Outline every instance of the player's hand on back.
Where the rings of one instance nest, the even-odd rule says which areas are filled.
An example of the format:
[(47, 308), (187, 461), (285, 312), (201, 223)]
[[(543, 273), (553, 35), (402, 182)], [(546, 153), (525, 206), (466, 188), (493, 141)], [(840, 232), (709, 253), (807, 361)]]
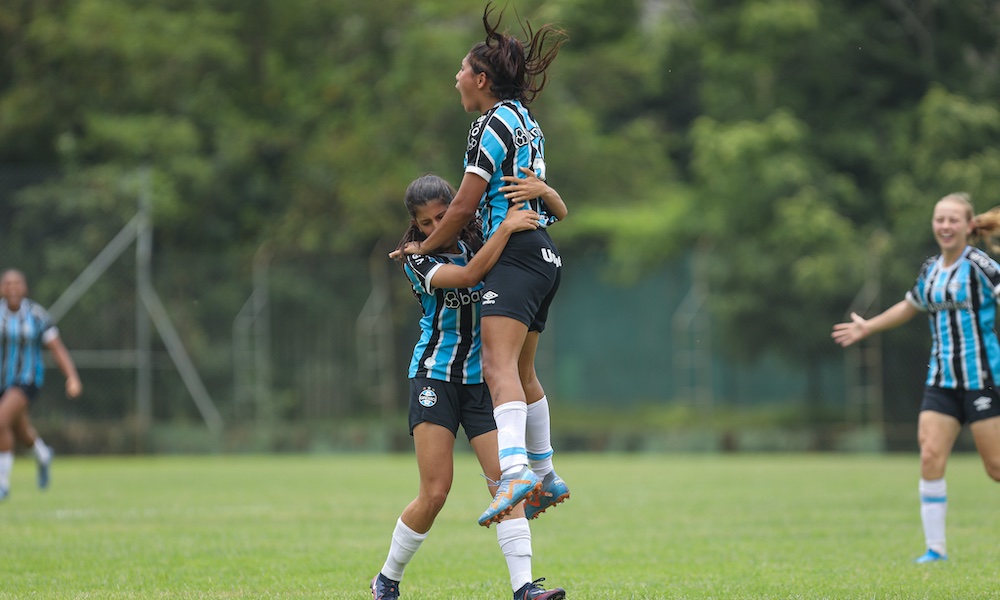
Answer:
[(544, 195), (549, 188), (547, 184), (538, 178), (533, 170), (525, 167), (520, 167), (521, 172), (526, 175), (524, 177), (512, 176), (504, 176), (500, 178), (509, 184), (498, 188), (510, 202), (520, 202), (529, 201)]
[(530, 230), (538, 228), (541, 217), (536, 211), (528, 209), (523, 209), (525, 202), (521, 201), (516, 203), (511, 206), (501, 227), (507, 227), (511, 233), (522, 231)]

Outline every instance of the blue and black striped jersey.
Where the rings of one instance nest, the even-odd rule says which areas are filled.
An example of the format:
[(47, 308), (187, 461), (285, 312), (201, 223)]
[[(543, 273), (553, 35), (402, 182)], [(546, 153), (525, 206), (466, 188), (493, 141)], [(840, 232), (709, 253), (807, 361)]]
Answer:
[[(489, 238), (506, 217), (510, 203), (498, 189), (506, 184), (500, 179), (505, 175), (523, 177), (519, 167), (531, 168), (540, 179), (545, 180), (544, 139), (541, 129), (529, 111), (519, 100), (505, 100), (499, 102), (474, 122), (470, 129), (464, 164), (466, 173), (474, 173), (487, 181), (488, 185), (479, 207), (482, 219), (485, 239)], [(540, 214), (542, 227), (549, 225), (556, 220), (547, 210), (541, 198), (526, 203), (525, 208), (534, 210)]]
[(1000, 343), (994, 328), (997, 311), (997, 301), (1000, 296), (1000, 265), (983, 251), (970, 246), (965, 249), (961, 258), (949, 267), (945, 267), (940, 256), (932, 257), (924, 263), (914, 286), (906, 295), (906, 299), (918, 309), (928, 313), (933, 342), (926, 385), (954, 389), (977, 390), (993, 386), (1000, 372)]
[(58, 336), (58, 330), (46, 310), (38, 304), (26, 298), (21, 301), (19, 310), (15, 312), (9, 309), (5, 300), (0, 299), (0, 390), (15, 385), (30, 385), (41, 387), (44, 381), (44, 366), (42, 352), (45, 345)]
[(461, 384), (483, 384), (480, 331), (480, 299), (482, 284), (466, 289), (446, 289), (433, 287), (433, 275), (440, 266), (447, 264), (465, 266), (473, 255), (465, 244), (459, 242), (461, 254), (410, 255), (405, 258), (404, 270), (422, 307), (423, 315), (420, 321), (421, 336), (414, 349), (408, 373), (409, 378), (421, 377)]

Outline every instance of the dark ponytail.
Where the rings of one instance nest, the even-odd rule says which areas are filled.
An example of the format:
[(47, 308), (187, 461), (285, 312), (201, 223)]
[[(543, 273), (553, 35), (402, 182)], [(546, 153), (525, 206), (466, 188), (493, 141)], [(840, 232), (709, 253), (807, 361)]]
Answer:
[(486, 34), (485, 40), (473, 46), (469, 54), (470, 63), (475, 73), (485, 72), (489, 78), (491, 92), (500, 100), (517, 100), (529, 105), (541, 92), (547, 82), (546, 70), (556, 57), (561, 46), (569, 38), (565, 32), (549, 24), (545, 25), (536, 32), (527, 21), (523, 23), (517, 20), (525, 36), (524, 41), (498, 29), (503, 15), (502, 9), (495, 22), (491, 23), (490, 18), (495, 9), (491, 1), (486, 6), (482, 19)]

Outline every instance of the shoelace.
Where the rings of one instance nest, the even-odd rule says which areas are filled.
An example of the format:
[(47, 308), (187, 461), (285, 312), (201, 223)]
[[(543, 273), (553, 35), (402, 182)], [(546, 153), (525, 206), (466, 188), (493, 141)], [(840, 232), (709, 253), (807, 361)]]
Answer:
[(378, 593), (379, 591), (393, 595), (397, 598), (399, 597), (398, 587), (398, 582), (394, 582), (391, 580), (385, 579), (389, 583), (384, 583), (382, 579), (378, 578), (375, 585), (373, 588), (373, 595)]
[(539, 584), (546, 579), (543, 577), (535, 580), (531, 582), (525, 592), (524, 598), (528, 598), (527, 593), (529, 591), (532, 589), (537, 590), (544, 591), (544, 588)]

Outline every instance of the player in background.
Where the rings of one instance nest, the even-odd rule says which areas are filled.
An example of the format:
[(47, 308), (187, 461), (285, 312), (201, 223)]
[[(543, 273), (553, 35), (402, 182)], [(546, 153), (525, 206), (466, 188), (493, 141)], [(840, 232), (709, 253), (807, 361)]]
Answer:
[[(569, 489), (553, 470), (550, 419), (547, 397), (534, 371), (537, 345), (561, 278), (561, 257), (545, 227), (512, 235), (497, 263), (484, 280), (482, 324), (484, 374), (493, 399), (502, 475), (494, 500), (477, 520), (485, 526), (500, 519), (524, 498), (528, 517), (532, 519), (549, 507), (569, 497)], [(464, 110), (482, 114), (470, 127), (462, 182), (454, 200), (438, 227), (425, 241), (405, 246), (406, 253), (425, 254), (443, 245), (479, 213), (487, 240), (495, 233), (512, 207), (502, 188), (514, 186), (529, 171), (543, 181), (546, 176), (543, 132), (527, 107), (545, 87), (546, 71), (567, 38), (564, 32), (548, 24), (534, 31), (529, 24), (520, 26), (527, 39), (523, 41), (498, 29), (503, 12), (491, 23), (492, 3), (487, 4), (482, 18), (487, 38), (473, 46), (463, 59), (455, 81)], [(546, 226), (556, 220), (547, 198), (538, 197), (528, 202), (528, 207), (541, 214)]]
[[(472, 223), (446, 241), (434, 255), (394, 253), (390, 255), (403, 261), (403, 269), (422, 308), (421, 336), (414, 349), (409, 369), (409, 425), (415, 448), (420, 479), (419, 491), (397, 520), (385, 564), (370, 584), (374, 600), (387, 600), (399, 598), (399, 585), (406, 567), (427, 536), (450, 491), (454, 476), (453, 453), (459, 425), (463, 428), (494, 493), (499, 475), (497, 436), (489, 391), (483, 381), (479, 327), (483, 275), (492, 267), (512, 234), (539, 228), (541, 215), (531, 210), (512, 210), (484, 245), (478, 221)], [(531, 534), (521, 506), (497, 526), (497, 539), (508, 566), (514, 599), (563, 599), (563, 590), (543, 591), (531, 574)], [(425, 175), (410, 183), (403, 200), (412, 221), (399, 246), (424, 239), (437, 228), (456, 192), (445, 180), (433, 175)], [(539, 195), (547, 186), (536, 178), (528, 182), (512, 196), (530, 187)]]
[(964, 423), (968, 423), (987, 474), (995, 481), (1000, 481), (1000, 398), (995, 387), (1000, 381), (1000, 343), (994, 328), (1000, 289), (1000, 265), (983, 251), (969, 245), (969, 240), (984, 240), (993, 252), (1000, 251), (996, 238), (1000, 229), (1000, 207), (976, 216), (967, 193), (952, 193), (937, 201), (931, 227), (941, 253), (925, 262), (913, 287), (901, 301), (880, 314), (867, 320), (852, 312), (851, 322), (834, 325), (832, 337), (840, 345), (846, 347), (874, 333), (901, 326), (923, 311), (928, 314), (933, 342), (918, 423), (918, 438), (921, 457), (920, 504), (927, 551), (915, 561), (927, 563), (947, 560), (945, 525), (947, 502), (945, 475), (947, 460)]
[(77, 398), (82, 391), (82, 385), (74, 364), (59, 335), (58, 330), (43, 307), (26, 297), (28, 288), (25, 276), (17, 269), (8, 269), (0, 275), (0, 364), (0, 501), (8, 496), (10, 489), (10, 476), (13, 466), (15, 440), (19, 433), (23, 441), (31, 441), (39, 469), (38, 478), (39, 486), (43, 488), (48, 484), (48, 474), (52, 453), (35, 433), (28, 418), (28, 409), (42, 386), (44, 379), (43, 347), (49, 351), (66, 379), (65, 387), (67, 398)]

